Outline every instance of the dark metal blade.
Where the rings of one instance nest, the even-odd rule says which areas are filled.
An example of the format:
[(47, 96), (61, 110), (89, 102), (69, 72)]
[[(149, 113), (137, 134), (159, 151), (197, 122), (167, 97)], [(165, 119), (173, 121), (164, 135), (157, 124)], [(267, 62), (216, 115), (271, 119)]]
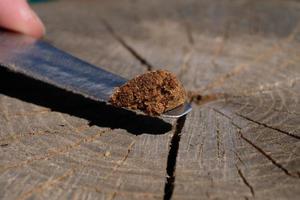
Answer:
[[(1, 31), (0, 32), (0, 65), (12, 71), (23, 74), (30, 77), (55, 86), (84, 96), (93, 100), (107, 102), (114, 89), (124, 84), (127, 80), (119, 76), (94, 66), (58, 49), (47, 43), (30, 37), (19, 34)], [(191, 110), (190, 104), (186, 104), (164, 114), (165, 117), (179, 117), (185, 114)]]
[(33, 78), (56, 86), (60, 88), (68, 90), (72, 92), (77, 93), (98, 101), (107, 101), (112, 93), (114, 88), (120, 86), (126, 82), (126, 79), (89, 64), (70, 55), (56, 48), (45, 42), (21, 35), (17, 34), (0, 32), (0, 63), (9, 69), (16, 72), (21, 73)]

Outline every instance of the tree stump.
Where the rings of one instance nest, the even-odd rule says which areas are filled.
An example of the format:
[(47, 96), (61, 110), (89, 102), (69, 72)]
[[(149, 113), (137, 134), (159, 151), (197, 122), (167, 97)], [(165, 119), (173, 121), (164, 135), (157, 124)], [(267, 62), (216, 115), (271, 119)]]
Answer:
[(0, 199), (298, 199), (300, 195), (300, 56), (300, 2), (291, 0), (284, 1), (276, 0), (240, 0), (226, 1), (211, 0), (161, 1), (157, 0), (89, 1), (76, 0), (70, 1), (51, 1), (34, 5), (34, 9), (39, 13), (47, 28), (46, 41), (78, 57), (129, 79), (148, 70), (167, 69), (177, 74), (190, 94), (194, 109), (187, 117), (176, 120), (142, 117), (127, 111), (121, 112), (113, 108), (3, 70), (0, 73)]

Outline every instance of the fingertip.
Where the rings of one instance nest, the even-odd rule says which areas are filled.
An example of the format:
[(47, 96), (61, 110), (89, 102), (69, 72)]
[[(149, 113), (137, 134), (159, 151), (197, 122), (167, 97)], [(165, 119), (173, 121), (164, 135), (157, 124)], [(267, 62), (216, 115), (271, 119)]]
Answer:
[(38, 38), (42, 37), (45, 33), (45, 28), (39, 17), (36, 14), (24, 0), (0, 0), (0, 26), (14, 31), (19, 32)]
[(30, 9), (31, 15), (30, 19), (28, 19), (28, 22), (26, 28), (24, 29), (24, 33), (31, 36), (38, 38), (42, 37), (46, 32), (45, 26), (44, 25), (40, 19), (34, 11)]

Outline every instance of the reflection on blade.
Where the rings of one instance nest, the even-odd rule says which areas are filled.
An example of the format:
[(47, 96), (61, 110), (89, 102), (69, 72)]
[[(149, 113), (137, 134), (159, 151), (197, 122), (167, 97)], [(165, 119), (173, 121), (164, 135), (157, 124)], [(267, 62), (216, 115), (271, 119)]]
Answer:
[(178, 118), (187, 114), (192, 110), (191, 104), (186, 102), (182, 105), (178, 107), (166, 112), (162, 114), (162, 117), (177, 118)]

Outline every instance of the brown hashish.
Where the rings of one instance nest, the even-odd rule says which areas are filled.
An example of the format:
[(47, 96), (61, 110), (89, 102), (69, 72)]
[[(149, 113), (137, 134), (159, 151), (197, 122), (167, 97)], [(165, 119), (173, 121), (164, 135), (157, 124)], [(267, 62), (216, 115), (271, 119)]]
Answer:
[(161, 70), (151, 71), (136, 77), (120, 87), (116, 89), (109, 100), (111, 104), (117, 107), (123, 107), (136, 110), (137, 109), (142, 111), (150, 115), (158, 115), (174, 108), (184, 103), (186, 98), (186, 94), (184, 89), (181, 83), (177, 79), (174, 74), (167, 71)]

